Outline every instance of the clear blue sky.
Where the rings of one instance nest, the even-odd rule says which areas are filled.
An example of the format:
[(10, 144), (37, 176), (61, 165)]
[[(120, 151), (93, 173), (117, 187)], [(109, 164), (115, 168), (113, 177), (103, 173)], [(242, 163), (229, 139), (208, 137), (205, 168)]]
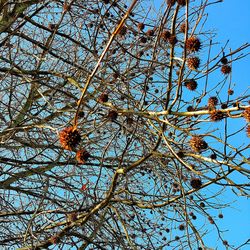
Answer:
[[(229, 48), (235, 49), (246, 42), (250, 43), (250, 0), (225, 0), (224, 2), (211, 6), (207, 8), (208, 20), (206, 27), (216, 29), (218, 35), (217, 37), (217, 41), (224, 45), (227, 40), (229, 40)], [(224, 209), (223, 213), (225, 217), (220, 222), (221, 229), (230, 229), (229, 231), (224, 233), (225, 238), (230, 243), (237, 245), (250, 238), (250, 202), (245, 198), (238, 198), (229, 191), (224, 194), (225, 200), (239, 200), (232, 205), (233, 209)], [(232, 82), (237, 84), (235, 88), (234, 88), (236, 96), (242, 94), (243, 91), (250, 87), (250, 80), (249, 76), (250, 64), (250, 55), (234, 63), (233, 66)], [(238, 138), (239, 142), (245, 141), (249, 144), (249, 138), (245, 137)], [(250, 249), (249, 245), (240, 249), (244, 250)], [(215, 243), (216, 239), (208, 238)], [(236, 122), (242, 123), (242, 118)], [(250, 94), (249, 88), (247, 93)], [(250, 53), (250, 49), (248, 49), (248, 53)], [(242, 124), (237, 125), (242, 126)]]
[[(229, 39), (228, 50), (225, 52), (229, 52), (230, 47), (233, 50), (250, 41), (250, 0), (224, 0), (224, 2), (209, 6), (206, 10), (207, 15), (208, 13), (208, 19), (205, 26), (205, 29), (216, 31), (217, 35), (216, 40), (219, 43), (213, 48), (218, 48), (218, 52), (225, 44)], [(233, 245), (238, 246), (250, 238), (250, 202), (245, 198), (234, 195), (231, 191), (227, 191), (222, 195), (222, 199), (226, 202), (233, 201), (237, 201), (232, 204), (232, 208), (227, 208), (222, 210), (224, 217), (222, 220), (217, 220), (220, 229), (225, 230), (230, 229), (222, 233), (223, 238)], [(238, 61), (233, 63), (232, 83), (235, 83), (234, 91), (236, 97), (244, 93), (242, 92), (249, 88), (247, 93), (250, 94), (250, 79), (249, 75), (250, 67), (250, 55)], [(218, 246), (218, 250), (226, 248), (217, 242), (218, 238), (215, 234), (211, 233), (206, 239), (207, 246), (212, 247)], [(237, 141), (239, 145), (243, 142), (249, 144), (249, 139), (245, 136), (242, 137), (238, 136)], [(243, 118), (236, 121), (234, 118), (234, 127), (242, 127)], [(164, 1), (154, 0), (155, 6), (157, 8)], [(245, 250), (250, 249), (249, 245), (237, 250)], [(212, 225), (207, 228), (212, 231), (213, 227)], [(250, 49), (244, 51), (250, 53)], [(241, 177), (239, 177), (239, 183)]]

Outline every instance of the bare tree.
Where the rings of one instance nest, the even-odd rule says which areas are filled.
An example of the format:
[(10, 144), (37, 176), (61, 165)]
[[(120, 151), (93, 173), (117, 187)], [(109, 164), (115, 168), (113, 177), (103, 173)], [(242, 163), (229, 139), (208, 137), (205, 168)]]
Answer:
[[(248, 244), (247, 239), (236, 247), (224, 238), (219, 222), (223, 217), (223, 210), (227, 205), (221, 199), (224, 192), (233, 192), (237, 196), (249, 197), (249, 147), (247, 139), (250, 135), (250, 109), (248, 92), (235, 96), (231, 78), (234, 64), (249, 53), (249, 44), (244, 44), (237, 48), (231, 48), (226, 44), (214, 54), (216, 38), (213, 32), (205, 29), (206, 7), (223, 1), (173, 0), (162, 1), (160, 9), (156, 11), (151, 1), (95, 0), (64, 0), (17, 1), (5, 0), (0, 2), (1, 17), (0, 22), (1, 39), (0, 44), (1, 99), (0, 108), (1, 127), (0, 180), (0, 245), (5, 249), (113, 249), (208, 249), (209, 245), (205, 238), (211, 229), (215, 231), (222, 244), (228, 249), (237, 249)], [(238, 143), (239, 136), (243, 139)]]

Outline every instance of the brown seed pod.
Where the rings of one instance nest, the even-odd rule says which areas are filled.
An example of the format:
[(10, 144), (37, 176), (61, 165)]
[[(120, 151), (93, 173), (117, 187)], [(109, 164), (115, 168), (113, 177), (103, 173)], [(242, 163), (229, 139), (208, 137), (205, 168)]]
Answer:
[(221, 105), (221, 109), (225, 109), (229, 106), (228, 105), (224, 103), (222, 104)]
[(169, 41), (168, 40), (171, 36), (171, 34), (169, 30), (164, 30), (161, 34), (161, 38), (165, 40), (165, 41)]
[(223, 65), (221, 68), (221, 71), (224, 75), (229, 74), (230, 74), (232, 69), (231, 70), (231, 66), (227, 65)]
[(179, 30), (181, 33), (185, 33), (186, 28), (186, 24), (184, 21), (180, 26)]
[(205, 203), (203, 202), (201, 202), (200, 205), (200, 207), (204, 208), (205, 207)]
[(201, 47), (201, 43), (199, 39), (196, 37), (193, 36), (189, 38), (186, 41), (186, 48), (188, 52), (195, 52), (199, 51)]
[(178, 41), (175, 35), (171, 35), (168, 40), (168, 41), (173, 47)]
[(71, 10), (70, 9), (71, 6), (65, 2), (63, 6), (63, 10), (66, 12)]
[(149, 36), (153, 36), (154, 34), (154, 30), (150, 29), (151, 30), (147, 30), (146, 35)]
[(77, 213), (73, 212), (74, 213), (67, 214), (67, 221), (70, 222), (75, 222), (77, 219)]
[(109, 98), (107, 93), (102, 93), (99, 98), (99, 101), (104, 103), (107, 102), (108, 102)]
[(112, 74), (112, 77), (115, 79), (119, 77), (119, 73), (116, 72)]
[(199, 152), (203, 150), (207, 149), (208, 145), (203, 139), (201, 136), (194, 136), (190, 139), (189, 143), (191, 147), (195, 152)]
[(138, 26), (138, 30), (142, 31), (145, 27), (144, 23), (138, 23), (137, 28)]
[(89, 159), (90, 155), (88, 151), (84, 149), (79, 149), (81, 150), (78, 150), (76, 154), (76, 158), (77, 162), (81, 164), (85, 164), (85, 162)]
[(191, 79), (186, 81), (185, 80), (184, 85), (185, 87), (192, 91), (196, 89), (198, 85), (196, 81), (193, 79)]
[(220, 213), (218, 216), (221, 220), (224, 216), (223, 215), (223, 214)]
[(201, 182), (200, 178), (197, 178), (195, 177), (191, 179), (190, 184), (192, 188), (197, 189), (201, 187), (202, 186), (202, 182)]
[(84, 111), (79, 111), (78, 116), (79, 118), (83, 118), (85, 115)]
[(68, 127), (64, 129), (59, 133), (59, 138), (61, 146), (65, 149), (67, 150), (71, 150), (75, 149), (80, 142), (81, 140), (81, 136), (79, 132), (76, 128), (72, 127)]
[(56, 28), (56, 24), (50, 23), (49, 22), (48, 27), (50, 30), (54, 30)]
[(140, 37), (140, 42), (145, 44), (147, 42), (147, 38), (145, 36), (141, 36), (143, 37)]
[(249, 107), (245, 109), (242, 114), (243, 116), (247, 121), (248, 122), (250, 122), (250, 107)]
[(117, 119), (118, 115), (117, 111), (113, 110), (109, 110), (107, 118), (108, 117), (111, 121), (115, 121)]
[(184, 6), (188, 3), (185, 1), (189, 1), (187, 0), (177, 0), (177, 3), (182, 6)]
[(167, 0), (167, 4), (170, 6), (173, 6), (176, 2), (176, 0)]
[(188, 67), (192, 70), (197, 70), (195, 69), (199, 68), (200, 64), (200, 59), (197, 57), (191, 57), (187, 59), (187, 63)]
[(222, 111), (218, 110), (212, 110), (210, 114), (210, 120), (213, 121), (219, 121), (225, 118), (225, 115)]
[(179, 151), (176, 153), (179, 158), (183, 158), (185, 155), (183, 151)]
[(235, 92), (231, 89), (228, 89), (228, 95), (233, 95), (234, 93)]
[(222, 57), (220, 61), (223, 65), (224, 63), (224, 65), (228, 63), (228, 59), (226, 57)]
[(188, 106), (187, 109), (188, 112), (191, 112), (195, 110), (194, 107), (190, 106)]
[(228, 246), (229, 244), (227, 240), (223, 240), (223, 245)]
[(180, 224), (179, 227), (178, 227), (180, 231), (184, 231), (185, 229), (185, 225), (184, 224)]
[(208, 105), (210, 108), (214, 108), (218, 103), (218, 98), (214, 96), (212, 98), (211, 96), (208, 100)]
[(132, 117), (128, 117), (126, 118), (126, 122), (128, 125), (132, 125), (134, 122), (134, 121)]
[(210, 158), (213, 160), (215, 160), (217, 157), (218, 156), (214, 153), (210, 155)]
[(120, 34), (118, 35), (124, 36), (127, 32), (127, 27), (126, 26), (122, 26), (118, 33)]

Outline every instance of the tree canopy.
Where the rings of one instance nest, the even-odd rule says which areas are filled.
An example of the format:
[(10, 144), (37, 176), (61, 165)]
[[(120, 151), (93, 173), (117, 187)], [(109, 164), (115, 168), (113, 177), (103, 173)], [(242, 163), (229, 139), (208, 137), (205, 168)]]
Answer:
[(0, 79), (0, 137), (1, 141), (0, 166), (0, 245), (7, 249), (122, 249), (209, 249), (210, 245), (206, 237), (214, 232), (219, 240), (218, 244), (230, 249), (238, 249), (248, 243), (247, 239), (236, 246), (223, 236), (219, 223), (223, 218), (223, 209), (231, 205), (223, 202), (223, 194), (228, 192), (245, 198), (249, 196), (249, 155), (250, 119), (249, 89), (239, 96), (234, 94), (234, 86), (231, 78), (235, 64), (250, 53), (248, 43), (232, 49), (228, 43), (218, 48), (215, 33), (205, 28), (207, 6), (221, 2), (209, 0), (163, 0), (160, 8), (155, 8), (152, 1), (96, 0), (51, 0), (16, 1), (4, 0), (0, 2)]

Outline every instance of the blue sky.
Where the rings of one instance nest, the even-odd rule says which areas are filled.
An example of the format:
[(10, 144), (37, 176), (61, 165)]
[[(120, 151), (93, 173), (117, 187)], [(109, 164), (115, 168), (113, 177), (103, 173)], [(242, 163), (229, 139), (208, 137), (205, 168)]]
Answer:
[[(227, 53), (231, 50), (229, 49), (235, 50), (243, 44), (250, 42), (250, 0), (225, 0), (221, 3), (209, 6), (206, 10), (208, 17), (205, 27), (206, 30), (211, 30), (217, 33), (215, 39), (218, 44), (214, 46), (214, 53), (219, 52), (229, 39), (229, 41), (226, 52)], [(221, 220), (219, 219), (216, 221), (221, 229), (226, 231), (222, 233), (223, 238), (228, 241), (230, 245), (238, 246), (245, 242), (250, 236), (250, 232), (249, 228), (250, 222), (250, 202), (244, 197), (238, 197), (229, 190), (220, 197), (225, 203), (235, 201), (230, 208), (223, 209), (222, 212), (225, 217)], [(233, 70), (232, 76), (233, 89), (236, 94), (232, 96), (241, 96), (248, 87), (247, 95), (250, 95), (250, 80), (249, 76), (250, 64), (250, 55), (238, 61), (234, 62), (232, 66)], [(210, 233), (206, 238), (207, 247), (219, 247), (216, 249), (225, 249), (225, 247), (217, 243), (218, 239), (217, 234)], [(250, 143), (248, 138), (242, 134), (243, 136), (234, 137), (234, 144)], [(233, 119), (233, 129), (240, 128), (243, 126), (245, 121), (242, 119)], [(154, 0), (155, 6), (157, 8), (164, 1)], [(245, 250), (250, 249), (249, 245), (237, 250)], [(219, 79), (215, 79), (216, 75), (215, 75), (210, 78), (210, 82), (214, 78), (216, 83)], [(213, 226), (208, 225), (208, 229), (213, 232)], [(249, 47), (244, 53), (250, 53)], [(240, 175), (237, 180), (243, 182)]]
[[(246, 42), (250, 42), (250, 17), (249, 13), (250, 9), (250, 0), (226, 0), (222, 3), (217, 4), (207, 8), (208, 16), (208, 20), (206, 26), (217, 31), (217, 41), (221, 43), (220, 47), (225, 44), (228, 39), (229, 41), (229, 48), (235, 49)], [(250, 237), (250, 232), (249, 228), (250, 220), (250, 201), (242, 197), (237, 197), (229, 191), (224, 194), (225, 200), (238, 200), (232, 204), (232, 208), (223, 209), (224, 218), (219, 224), (222, 229), (230, 229), (229, 231), (224, 233), (226, 240), (235, 245), (238, 245), (242, 243)], [(250, 86), (250, 81), (248, 73), (250, 69), (250, 64), (249, 62), (250, 56), (248, 56), (233, 64), (232, 82), (236, 84), (235, 91), (235, 95), (239, 95)], [(245, 137), (238, 137), (239, 142), (245, 140), (249, 144), (249, 138)], [(243, 120), (238, 119), (237, 123), (240, 127)], [(209, 239), (215, 244), (216, 239), (208, 238)], [(248, 245), (242, 248), (242, 250), (250, 248)], [(246, 51), (250, 54), (250, 48)], [(248, 93), (249, 95), (249, 88)]]
[[(228, 39), (229, 41), (229, 48), (235, 49), (246, 42), (250, 42), (250, 0), (224, 0), (223, 2), (218, 4), (207, 7), (208, 19), (206, 26), (216, 30), (217, 32), (217, 41), (221, 43), (221, 46), (225, 44)], [(249, 56), (237, 62), (233, 65), (233, 69), (232, 80), (238, 82), (237, 87), (244, 89), (250, 86), (250, 80), (248, 74), (249, 69), (250, 71)], [(248, 53), (250, 53), (250, 49), (248, 48)]]

